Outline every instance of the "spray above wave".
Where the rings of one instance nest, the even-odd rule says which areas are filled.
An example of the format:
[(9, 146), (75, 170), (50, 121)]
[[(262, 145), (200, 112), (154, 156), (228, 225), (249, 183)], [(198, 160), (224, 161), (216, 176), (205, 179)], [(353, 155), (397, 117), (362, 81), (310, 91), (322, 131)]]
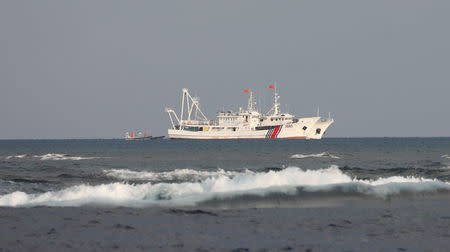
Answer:
[(223, 176), (232, 177), (239, 175), (248, 174), (253, 174), (253, 172), (249, 170), (242, 172), (226, 171), (222, 169), (218, 169), (217, 171), (198, 171), (190, 169), (180, 169), (172, 171), (162, 172), (137, 171), (133, 171), (125, 169), (113, 169), (111, 170), (105, 170), (103, 171), (108, 177), (130, 181), (130, 180), (135, 181), (139, 180), (142, 181), (150, 181), (154, 182), (165, 181), (199, 181), (207, 179), (207, 178)]
[(228, 199), (237, 196), (248, 195), (265, 196), (273, 193), (294, 195), (300, 191), (315, 193), (342, 192), (358, 193), (362, 195), (382, 198), (403, 193), (419, 193), (450, 192), (450, 184), (436, 180), (411, 177), (396, 177), (382, 178), (375, 180), (363, 180), (353, 179), (340, 171), (336, 165), (327, 169), (315, 170), (302, 170), (296, 167), (290, 167), (278, 172), (272, 171), (264, 173), (245, 173), (231, 177), (224, 175), (218, 175), (199, 182), (167, 183), (160, 183), (154, 184), (150, 183), (138, 184), (115, 183), (92, 186), (88, 185), (80, 185), (71, 187), (58, 191), (54, 191), (38, 194), (28, 194), (18, 191), (0, 196), (0, 206), (33, 206), (37, 205), (56, 206), (77, 206), (93, 204), (120, 206), (140, 207), (154, 205), (166, 206), (171, 205), (187, 206), (218, 198)]
[(321, 152), (323, 153), (311, 154), (295, 154), (290, 157), (291, 158), (297, 159), (310, 158), (325, 158), (340, 159), (340, 157), (333, 155), (328, 152)]

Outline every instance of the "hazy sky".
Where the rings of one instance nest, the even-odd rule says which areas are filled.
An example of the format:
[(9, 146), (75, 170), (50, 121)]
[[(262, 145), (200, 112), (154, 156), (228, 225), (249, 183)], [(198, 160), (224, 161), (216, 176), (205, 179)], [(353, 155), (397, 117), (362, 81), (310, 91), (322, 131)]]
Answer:
[(450, 136), (450, 14), (450, 1), (397, 0), (355, 1), (93, 1), (38, 1), (0, 0), (0, 139), (23, 138), (103, 138), (122, 137), (126, 130), (149, 130), (154, 135), (166, 135), (170, 123), (164, 108), (168, 105), (180, 110), (181, 88), (185, 87), (199, 97), (204, 111), (211, 120), (219, 109), (235, 109), (246, 106), (247, 96), (241, 91), (247, 87), (255, 90), (264, 101), (264, 108), (268, 109), (271, 100), (268, 85), (274, 80), (278, 81), (282, 108), (298, 116), (313, 116), (319, 104), (324, 116), (331, 112), (336, 121), (327, 132), (329, 137), (388, 136)]

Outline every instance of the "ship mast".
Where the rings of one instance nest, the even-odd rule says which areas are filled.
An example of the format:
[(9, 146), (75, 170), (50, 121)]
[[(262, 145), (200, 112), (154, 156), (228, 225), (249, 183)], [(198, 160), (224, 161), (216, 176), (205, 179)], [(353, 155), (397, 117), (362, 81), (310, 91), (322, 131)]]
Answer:
[(254, 110), (253, 94), (253, 93), (251, 90), (249, 93), (248, 108), (249, 113), (250, 112)]
[(277, 92), (276, 86), (275, 84), (274, 100), (274, 115), (279, 115), (280, 111), (279, 110), (279, 105), (280, 105), (278, 101), (278, 100), (280, 97)]
[(249, 89), (245, 89), (244, 91), (245, 93), (249, 93), (248, 106), (248, 112), (252, 112), (254, 111), (255, 103), (253, 99), (253, 92)]
[[(201, 121), (205, 122), (208, 121), (208, 120), (200, 108), (199, 98), (197, 97), (193, 97), (189, 94), (188, 89), (184, 88), (182, 90), (182, 101), (180, 114), (180, 118), (178, 119), (172, 109), (166, 109), (166, 112), (168, 112), (170, 116), (172, 112), (175, 116), (175, 118), (179, 121), (180, 125), (184, 125), (185, 121), (189, 124), (194, 123), (198, 123)], [(192, 120), (191, 116), (195, 117)], [(187, 112), (187, 115), (185, 115), (185, 112)], [(187, 117), (186, 119), (183, 117)], [(171, 120), (172, 122), (172, 117)]]
[(273, 107), (269, 110), (269, 114), (271, 110), (274, 113), (271, 115), (275, 115), (275, 116), (280, 114), (280, 112), (279, 108), (280, 104), (279, 104), (278, 100), (280, 97), (277, 92), (276, 86), (276, 82), (275, 81), (274, 85), (270, 85), (269, 87), (270, 89), (274, 89), (274, 103)]

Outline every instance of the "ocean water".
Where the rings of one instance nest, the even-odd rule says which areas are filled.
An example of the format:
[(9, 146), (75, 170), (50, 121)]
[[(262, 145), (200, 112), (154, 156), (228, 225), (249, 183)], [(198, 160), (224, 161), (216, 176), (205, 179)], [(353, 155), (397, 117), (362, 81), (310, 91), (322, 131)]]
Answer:
[(143, 141), (105, 140), (0, 140), (0, 206), (22, 207), (41, 206), (115, 206), (138, 207), (161, 206), (218, 206), (227, 208), (264, 206), (273, 207), (284, 205), (291, 207), (306, 207), (310, 205), (345, 202), (349, 197), (354, 200), (375, 199), (392, 201), (404, 197), (432, 197), (438, 195), (450, 195), (450, 138), (328, 138), (320, 140), (220, 140), (204, 141), (167, 139)]

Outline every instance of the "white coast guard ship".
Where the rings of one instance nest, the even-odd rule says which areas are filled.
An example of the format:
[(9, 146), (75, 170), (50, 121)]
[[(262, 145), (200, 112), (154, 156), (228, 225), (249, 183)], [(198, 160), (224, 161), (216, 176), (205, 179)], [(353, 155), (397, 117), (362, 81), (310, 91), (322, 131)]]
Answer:
[(239, 108), (238, 112), (229, 111), (225, 112), (218, 112), (216, 121), (208, 120), (200, 108), (199, 98), (191, 96), (186, 88), (182, 90), (182, 105), (179, 118), (172, 108), (165, 108), (169, 116), (172, 126), (168, 131), (169, 137), (173, 139), (280, 139), (321, 139), (327, 129), (334, 121), (331, 117), (325, 118), (319, 117), (319, 110), (316, 117), (297, 118), (290, 114), (280, 112), (278, 100), (279, 96), (274, 85), (270, 85), (269, 88), (274, 89), (274, 102), (273, 106), (269, 112), (265, 114), (257, 112), (253, 98), (253, 92), (248, 89), (243, 91), (249, 94), (248, 102), (248, 106), (246, 110)]

